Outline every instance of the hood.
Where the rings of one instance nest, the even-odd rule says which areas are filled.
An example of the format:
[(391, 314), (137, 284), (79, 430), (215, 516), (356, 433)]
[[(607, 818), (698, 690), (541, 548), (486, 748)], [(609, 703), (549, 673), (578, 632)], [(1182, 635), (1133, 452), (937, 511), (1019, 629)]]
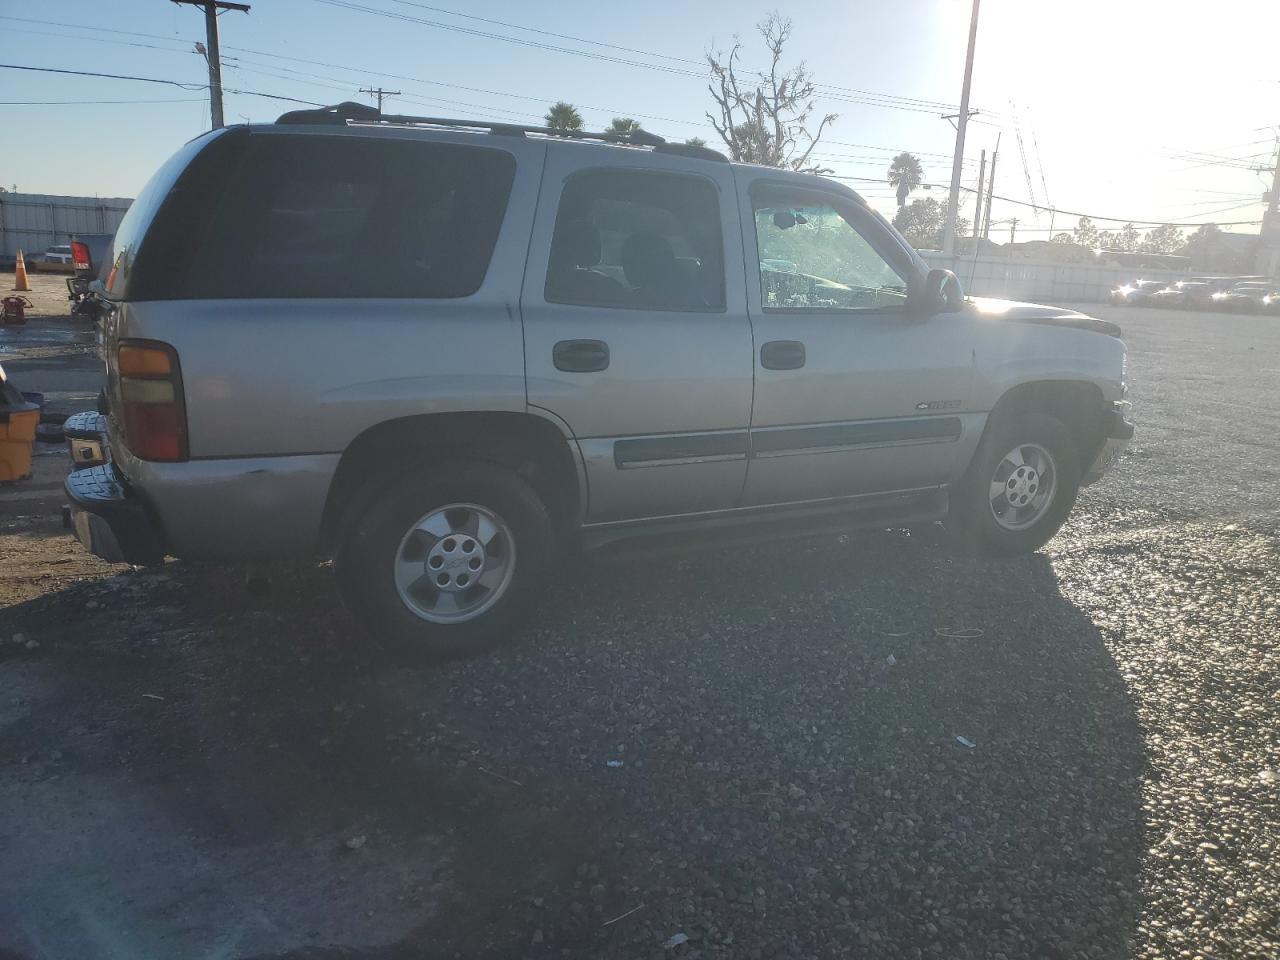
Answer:
[(973, 297), (968, 299), (969, 306), (981, 316), (1012, 322), (1043, 325), (1061, 326), (1095, 332), (1114, 337), (1121, 336), (1121, 329), (1117, 324), (1095, 318), (1069, 309), (993, 298)]

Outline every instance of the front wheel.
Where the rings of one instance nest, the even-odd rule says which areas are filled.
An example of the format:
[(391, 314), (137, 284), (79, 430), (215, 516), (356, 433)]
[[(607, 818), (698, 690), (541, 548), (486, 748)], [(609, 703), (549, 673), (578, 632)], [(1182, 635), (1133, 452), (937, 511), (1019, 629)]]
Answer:
[(1005, 557), (1033, 552), (1050, 540), (1066, 520), (1078, 493), (1081, 470), (1075, 443), (1064, 423), (1050, 416), (1036, 413), (1018, 417), (1003, 417), (988, 427), (965, 477), (952, 498), (947, 526), (961, 546), (970, 552)]
[(368, 506), (348, 524), (334, 562), (343, 599), (367, 627), (374, 640), (402, 658), (418, 663), (479, 654), (513, 634), (537, 596), (539, 579), (552, 550), (552, 530), (548, 512), (536, 493), (516, 473), (495, 464), (464, 461), (401, 480), (365, 499)]

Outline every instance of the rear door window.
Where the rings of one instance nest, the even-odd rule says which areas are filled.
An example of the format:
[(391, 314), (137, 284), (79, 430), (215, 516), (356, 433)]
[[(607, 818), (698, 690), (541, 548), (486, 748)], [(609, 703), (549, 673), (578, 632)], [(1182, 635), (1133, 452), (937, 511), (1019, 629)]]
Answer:
[(455, 298), (473, 294), (483, 282), (503, 220), (515, 170), (515, 158), (505, 151), (460, 145), (384, 139), (270, 134), (245, 137), (239, 155), (223, 166), (193, 164), (174, 189), (143, 244), (129, 299), (326, 298)]
[(565, 183), (558, 209), (544, 293), (548, 302), (594, 306), (666, 310), (724, 310), (724, 260), (719, 203), (715, 185), (697, 176), (633, 170), (596, 169), (576, 174)]

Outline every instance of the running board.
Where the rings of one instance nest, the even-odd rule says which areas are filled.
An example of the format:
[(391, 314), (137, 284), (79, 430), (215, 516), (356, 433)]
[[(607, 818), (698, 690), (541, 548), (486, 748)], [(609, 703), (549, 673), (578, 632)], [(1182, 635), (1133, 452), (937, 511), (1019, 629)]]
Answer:
[(850, 530), (924, 525), (945, 519), (949, 505), (946, 488), (931, 488), (927, 490), (779, 507), (749, 508), (654, 521), (588, 526), (580, 530), (581, 549), (603, 558), (615, 555), (685, 553), (694, 550), (845, 532)]

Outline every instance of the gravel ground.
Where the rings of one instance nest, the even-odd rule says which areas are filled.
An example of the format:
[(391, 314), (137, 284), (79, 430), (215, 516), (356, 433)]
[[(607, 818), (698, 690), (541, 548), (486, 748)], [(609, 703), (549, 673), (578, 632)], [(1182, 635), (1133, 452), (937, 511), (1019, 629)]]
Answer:
[(955, 558), (935, 534), (884, 532), (584, 568), (577, 583), (553, 588), (528, 637), (493, 656), (422, 673), (369, 659), (323, 568), (281, 571), (247, 586), (243, 571), (178, 563), (126, 573), (84, 557), (51, 522), (18, 503), (0, 514), (2, 569), (0, 622), (0, 850), (0, 956), (315, 958), (502, 957), (1273, 958), (1280, 954), (1280, 746), (1275, 622), (1280, 618), (1276, 438), (1271, 413), (1280, 320), (1092, 308), (1128, 329), (1140, 440), (1113, 476), (1085, 493), (1070, 524), (1042, 554), (1002, 564)]

